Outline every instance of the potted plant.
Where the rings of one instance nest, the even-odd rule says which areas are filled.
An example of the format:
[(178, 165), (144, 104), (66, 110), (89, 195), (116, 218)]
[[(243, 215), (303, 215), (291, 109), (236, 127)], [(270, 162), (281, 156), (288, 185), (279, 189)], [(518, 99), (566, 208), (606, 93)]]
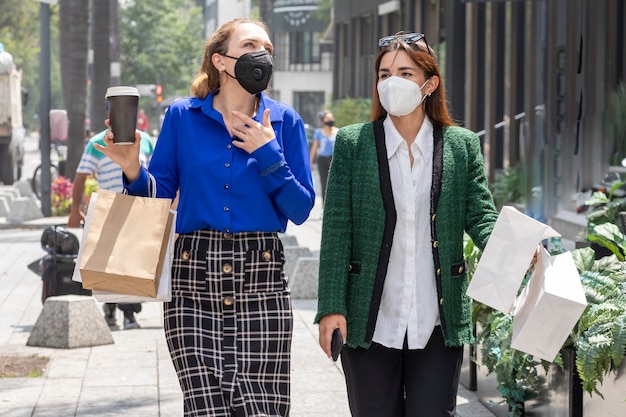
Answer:
[[(626, 239), (615, 224), (607, 223), (592, 227), (589, 231), (589, 238), (611, 249), (612, 255), (597, 259), (594, 251), (590, 247), (573, 250), (572, 255), (580, 274), (588, 305), (552, 365), (544, 361), (537, 361), (530, 355), (515, 350), (510, 347), (512, 332), (512, 314), (502, 313), (475, 302), (474, 319), (480, 329), (477, 338), (481, 355), (479, 364), (487, 368), (488, 375), (492, 373), (496, 375), (498, 392), (508, 407), (508, 416), (524, 416), (526, 402), (539, 396), (545, 382), (545, 377), (554, 366), (563, 367), (563, 357), (573, 351), (576, 364), (569, 369), (580, 379), (583, 388), (588, 394), (603, 397), (599, 387), (607, 375), (615, 371), (621, 366), (626, 355), (626, 264), (623, 260), (623, 254), (626, 247)], [(466, 256), (469, 251), (474, 262), (478, 258), (471, 240), (466, 243)], [(468, 270), (471, 275), (474, 270), (468, 266)], [(576, 403), (582, 407), (582, 399)]]
[(502, 206), (507, 204), (515, 206), (523, 212), (524, 199), (523, 192), (524, 176), (520, 167), (510, 166), (504, 170), (496, 172), (494, 181), (491, 185), (491, 189), (497, 209), (500, 210)]
[(59, 176), (54, 179), (51, 185), (51, 214), (54, 216), (65, 216), (69, 214), (72, 202), (72, 181), (63, 176)]
[(618, 86), (614, 92), (609, 96), (609, 105), (607, 115), (608, 115), (609, 125), (613, 127), (614, 147), (611, 157), (611, 165), (621, 166), (624, 158), (626, 158), (626, 83), (622, 82)]

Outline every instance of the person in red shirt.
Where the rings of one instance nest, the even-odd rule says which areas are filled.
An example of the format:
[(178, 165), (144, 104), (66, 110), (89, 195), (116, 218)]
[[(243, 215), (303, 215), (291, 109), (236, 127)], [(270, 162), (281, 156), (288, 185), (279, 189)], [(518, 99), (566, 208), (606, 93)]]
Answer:
[(137, 121), (137, 129), (143, 131), (148, 131), (149, 127), (149, 120), (146, 114), (145, 113), (144, 109), (140, 109), (138, 114)]

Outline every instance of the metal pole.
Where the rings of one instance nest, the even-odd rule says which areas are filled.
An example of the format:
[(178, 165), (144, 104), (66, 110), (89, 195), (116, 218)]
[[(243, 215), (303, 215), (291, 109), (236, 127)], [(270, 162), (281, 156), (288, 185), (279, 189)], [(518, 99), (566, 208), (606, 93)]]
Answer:
[(50, 108), (51, 104), (50, 93), (50, 13), (49, 4), (41, 2), (40, 5), (40, 41), (41, 45), (40, 56), (40, 89), (41, 93), (40, 110), (40, 140), (41, 162), (41, 196), (42, 212), (45, 217), (51, 216), (51, 194), (50, 190), (51, 184), (50, 165), (51, 167), (50, 154)]

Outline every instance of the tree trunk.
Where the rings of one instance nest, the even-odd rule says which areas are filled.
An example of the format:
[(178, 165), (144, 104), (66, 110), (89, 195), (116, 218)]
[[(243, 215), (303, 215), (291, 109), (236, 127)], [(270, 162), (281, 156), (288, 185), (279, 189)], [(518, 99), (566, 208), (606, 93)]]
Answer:
[(59, 0), (60, 14), (59, 19), (61, 75), (64, 104), (69, 119), (68, 140), (68, 149), (65, 175), (69, 178), (73, 177), (84, 148), (84, 139), (87, 99), (86, 95), (87, 87), (87, 73), (89, 13), (89, 1), (79, 0)]
[(106, 128), (104, 121), (107, 117), (105, 99), (106, 90), (110, 85), (110, 55), (111, 16), (110, 12), (111, 6), (111, 0), (92, 0), (91, 23), (91, 38), (93, 53), (93, 60), (91, 70), (90, 121), (91, 129), (96, 133)]
[(270, 32), (271, 37), (273, 37), (273, 10), (274, 0), (259, 0), (259, 9), (260, 19), (268, 25)]

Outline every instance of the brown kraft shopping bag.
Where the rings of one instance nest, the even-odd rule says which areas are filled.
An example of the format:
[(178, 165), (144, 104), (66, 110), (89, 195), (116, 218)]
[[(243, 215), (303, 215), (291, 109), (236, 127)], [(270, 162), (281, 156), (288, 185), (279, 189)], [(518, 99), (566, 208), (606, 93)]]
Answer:
[(93, 213), (83, 245), (79, 266), (84, 288), (120, 294), (156, 297), (168, 240), (173, 223), (173, 215), (170, 211), (171, 200), (167, 199), (131, 196), (104, 190), (99, 190)]

